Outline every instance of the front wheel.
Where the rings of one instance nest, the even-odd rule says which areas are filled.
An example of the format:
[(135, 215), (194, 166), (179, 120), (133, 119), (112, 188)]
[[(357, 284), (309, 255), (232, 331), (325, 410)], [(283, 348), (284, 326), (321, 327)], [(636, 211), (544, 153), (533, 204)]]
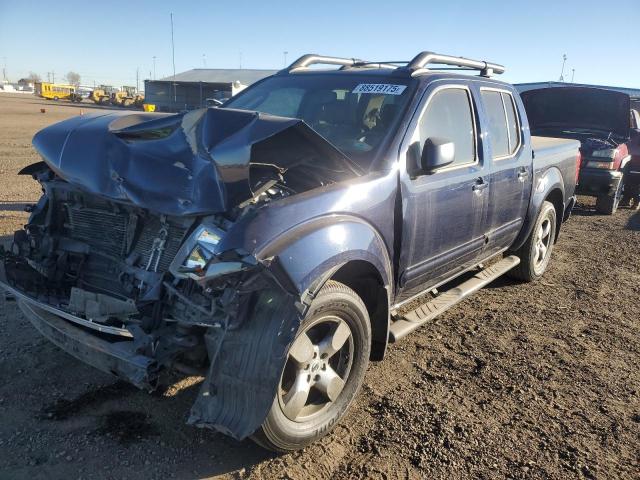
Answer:
[(597, 197), (595, 207), (597, 212), (601, 214), (608, 215), (612, 215), (616, 212), (620, 202), (622, 196), (623, 184), (623, 179), (618, 184), (618, 185), (613, 195), (601, 195)]
[(252, 436), (253, 440), (265, 448), (276, 451), (290, 451), (300, 449), (329, 433), (344, 415), (360, 389), (368, 363), (371, 343), (371, 328), (367, 310), (361, 299), (353, 290), (338, 282), (329, 281), (316, 296), (289, 349), (287, 359), (271, 409), (261, 427)]
[(556, 234), (556, 220), (557, 216), (555, 208), (551, 202), (545, 201), (542, 206), (530, 235), (524, 245), (513, 253), (521, 259), (520, 264), (509, 272), (509, 276), (521, 280), (528, 282), (534, 281), (543, 275), (548, 265), (551, 255)]

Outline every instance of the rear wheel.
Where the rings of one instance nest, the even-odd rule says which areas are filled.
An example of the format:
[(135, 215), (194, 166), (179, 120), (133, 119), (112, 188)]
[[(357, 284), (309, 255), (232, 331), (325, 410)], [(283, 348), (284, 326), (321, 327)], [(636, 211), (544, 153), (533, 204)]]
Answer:
[(525, 281), (530, 282), (540, 278), (544, 273), (548, 265), (551, 255), (556, 234), (556, 220), (557, 216), (555, 208), (551, 202), (545, 201), (542, 206), (530, 235), (524, 245), (513, 253), (521, 259), (520, 264), (509, 272), (509, 276)]
[(289, 349), (286, 364), (270, 411), (261, 427), (251, 438), (265, 448), (277, 451), (288, 451), (300, 449), (329, 433), (346, 412), (360, 388), (368, 364), (371, 340), (371, 331), (368, 314), (365, 306), (357, 294), (345, 285), (329, 280), (314, 300), (305, 319), (301, 324), (297, 335)]

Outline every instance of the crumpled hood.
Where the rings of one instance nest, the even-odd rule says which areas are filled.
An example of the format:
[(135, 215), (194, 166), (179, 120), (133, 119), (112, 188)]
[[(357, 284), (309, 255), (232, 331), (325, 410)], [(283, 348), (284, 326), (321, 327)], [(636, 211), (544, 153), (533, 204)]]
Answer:
[(80, 116), (47, 127), (34, 135), (33, 144), (50, 168), (67, 181), (89, 192), (116, 200), (125, 201), (156, 212), (171, 215), (209, 214), (227, 211), (254, 196), (250, 168), (252, 163), (269, 164), (285, 169), (293, 165), (319, 158), (329, 162), (335, 162), (353, 171), (354, 166), (340, 151), (300, 120), (240, 110), (209, 108), (178, 114), (138, 113), (123, 112)]

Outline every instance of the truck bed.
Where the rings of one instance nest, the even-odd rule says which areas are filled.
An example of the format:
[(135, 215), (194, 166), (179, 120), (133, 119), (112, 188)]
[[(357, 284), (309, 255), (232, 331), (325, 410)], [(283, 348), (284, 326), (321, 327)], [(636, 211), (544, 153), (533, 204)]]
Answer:
[(533, 157), (534, 179), (549, 168), (555, 167), (559, 169), (562, 175), (565, 191), (565, 199), (574, 195), (578, 165), (576, 159), (580, 146), (580, 142), (570, 139), (532, 136), (531, 139), (533, 151)]
[(536, 153), (543, 150), (547, 151), (548, 149), (550, 152), (554, 149), (561, 149), (564, 151), (566, 147), (572, 146), (571, 148), (579, 147), (580, 143), (577, 140), (558, 138), (535, 136), (531, 136), (532, 147)]

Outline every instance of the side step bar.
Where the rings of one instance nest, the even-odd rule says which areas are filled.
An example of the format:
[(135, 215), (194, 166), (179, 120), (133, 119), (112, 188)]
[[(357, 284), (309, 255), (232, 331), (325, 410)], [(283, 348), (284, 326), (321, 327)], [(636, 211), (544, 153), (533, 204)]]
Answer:
[(423, 304), (393, 322), (390, 327), (389, 338), (390, 343), (396, 342), (426, 323), (463, 300), (516, 266), (521, 262), (519, 257), (511, 255), (487, 267), (480, 271), (470, 279), (451, 289), (439, 295), (430, 301)]

